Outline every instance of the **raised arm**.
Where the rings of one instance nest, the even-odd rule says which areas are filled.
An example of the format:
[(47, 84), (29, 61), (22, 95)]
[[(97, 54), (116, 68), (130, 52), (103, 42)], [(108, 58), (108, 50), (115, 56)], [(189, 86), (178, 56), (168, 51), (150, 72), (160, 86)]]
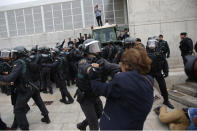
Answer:
[(91, 87), (93, 91), (96, 95), (103, 96), (109, 98), (109, 97), (118, 98), (120, 97), (120, 87), (118, 85), (118, 78), (119, 77), (115, 76), (112, 81), (111, 81), (108, 83), (101, 82), (99, 79), (93, 80), (91, 80)]
[(0, 75), (0, 81), (5, 82), (13, 82), (21, 75), (22, 67), (22, 63), (18, 61), (19, 62), (15, 62), (12, 69), (11, 73), (10, 73), (7, 75)]

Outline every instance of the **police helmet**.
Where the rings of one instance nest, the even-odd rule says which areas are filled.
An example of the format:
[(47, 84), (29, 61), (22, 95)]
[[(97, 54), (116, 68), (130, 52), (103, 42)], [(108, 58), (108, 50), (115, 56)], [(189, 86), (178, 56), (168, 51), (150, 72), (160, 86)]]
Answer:
[(88, 39), (84, 41), (83, 46), (84, 51), (89, 54), (94, 54), (102, 52), (101, 51), (100, 42), (96, 40), (92, 39)]
[(52, 52), (54, 56), (55, 55), (56, 56), (60, 54), (60, 50), (58, 48), (54, 48)]
[(155, 39), (149, 39), (147, 42), (147, 47), (151, 49), (155, 49), (158, 43), (159, 42)]
[(10, 58), (11, 56), (11, 51), (6, 49), (2, 50), (0, 53), (0, 57), (3, 58)]
[(126, 48), (130, 48), (130, 47), (135, 45), (135, 39), (131, 38), (132, 37), (127, 37), (124, 42), (124, 47)]
[(28, 52), (26, 48), (23, 46), (18, 46), (14, 48), (11, 52), (11, 55), (12, 59), (15, 54), (19, 59), (21, 57), (25, 57), (26, 56)]

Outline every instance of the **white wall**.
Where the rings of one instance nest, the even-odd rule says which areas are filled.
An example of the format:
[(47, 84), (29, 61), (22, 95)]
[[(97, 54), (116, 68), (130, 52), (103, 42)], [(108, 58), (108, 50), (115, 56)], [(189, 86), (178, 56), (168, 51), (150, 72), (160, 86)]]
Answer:
[(183, 66), (182, 62), (182, 58), (180, 56), (179, 44), (180, 40), (179, 36), (180, 32), (188, 32), (188, 36), (192, 38), (193, 42), (196, 43), (197, 39), (197, 0), (127, 0), (128, 4), (128, 12), (130, 32), (131, 36), (137, 37), (141, 38), (144, 44), (146, 44), (147, 38), (151, 36), (162, 34), (164, 35), (164, 39), (168, 41), (171, 51), (171, 58), (167, 61), (169, 61), (170, 67), (179, 66)]
[(0, 40), (0, 44), (1, 44), (0, 48), (12, 48), (16, 46), (23, 45), (27, 47), (28, 49), (32, 47), (34, 45), (46, 45), (50, 47), (55, 47), (55, 44), (58, 42), (62, 42), (65, 38), (67, 43), (70, 36), (72, 39), (77, 38), (79, 38), (79, 33), (85, 34), (86, 32), (87, 34), (91, 33), (91, 30), (89, 29), (78, 29), (80, 30), (75, 30), (56, 32), (46, 33), (30, 35), (26, 36), (16, 37), (1, 39)]

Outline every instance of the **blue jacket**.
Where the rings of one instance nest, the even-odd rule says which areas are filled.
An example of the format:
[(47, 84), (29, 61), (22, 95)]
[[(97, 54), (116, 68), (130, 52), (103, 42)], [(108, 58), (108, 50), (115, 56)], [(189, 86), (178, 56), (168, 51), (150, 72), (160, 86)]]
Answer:
[(194, 125), (196, 124), (194, 124), (192, 119), (195, 118), (197, 118), (197, 108), (189, 108), (188, 113), (190, 120), (190, 125), (189, 130), (197, 130), (197, 126)]
[(105, 105), (103, 114), (100, 121), (100, 129), (103, 130), (142, 130), (144, 122), (152, 107), (153, 101), (153, 78), (149, 76), (143, 76), (140, 74), (135, 70), (134, 71), (126, 72), (122, 72), (118, 74), (116, 74), (111, 82), (107, 83), (103, 83), (98, 80), (92, 80), (91, 83), (91, 87), (95, 93), (101, 96), (105, 96), (107, 100)]

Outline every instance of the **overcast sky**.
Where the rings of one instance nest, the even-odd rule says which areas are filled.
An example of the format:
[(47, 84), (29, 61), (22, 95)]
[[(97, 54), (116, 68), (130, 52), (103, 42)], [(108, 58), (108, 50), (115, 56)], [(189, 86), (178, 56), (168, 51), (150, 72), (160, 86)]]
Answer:
[(36, 1), (38, 0), (0, 0), (0, 6), (2, 6), (14, 4), (22, 3), (27, 2)]

